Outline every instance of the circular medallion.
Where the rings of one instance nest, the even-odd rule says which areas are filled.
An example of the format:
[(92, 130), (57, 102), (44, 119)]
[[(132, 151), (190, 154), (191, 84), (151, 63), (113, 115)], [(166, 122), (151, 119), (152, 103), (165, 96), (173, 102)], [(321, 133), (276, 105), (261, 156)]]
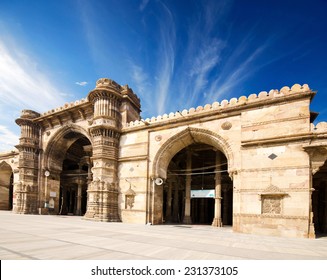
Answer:
[(161, 135), (157, 135), (156, 137), (155, 135), (155, 140), (158, 142), (162, 140), (162, 136)]
[(222, 130), (223, 129), (224, 130), (228, 130), (232, 127), (232, 123), (228, 121), (227, 121), (225, 122), (221, 125)]

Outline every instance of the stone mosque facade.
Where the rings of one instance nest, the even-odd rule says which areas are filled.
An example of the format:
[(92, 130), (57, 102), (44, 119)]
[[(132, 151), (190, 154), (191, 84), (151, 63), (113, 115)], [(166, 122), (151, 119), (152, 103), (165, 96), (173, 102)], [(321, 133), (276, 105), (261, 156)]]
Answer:
[(103, 78), (96, 81), (96, 87), (83, 99), (42, 114), (29, 110), (23, 110), (16, 122), (21, 127), (21, 135), (16, 150), (0, 153), (0, 210), (9, 210), (17, 214), (68, 215), (78, 215), (87, 220), (147, 224), (207, 224), (215, 227), (230, 226), (236, 232), (294, 237), (314, 238), (327, 232), (327, 122), (313, 123), (317, 113), (310, 111), (310, 103), (316, 93), (305, 84), (240, 97), (143, 120), (140, 116), (141, 109), (139, 97), (127, 86), (122, 86), (109, 79)]

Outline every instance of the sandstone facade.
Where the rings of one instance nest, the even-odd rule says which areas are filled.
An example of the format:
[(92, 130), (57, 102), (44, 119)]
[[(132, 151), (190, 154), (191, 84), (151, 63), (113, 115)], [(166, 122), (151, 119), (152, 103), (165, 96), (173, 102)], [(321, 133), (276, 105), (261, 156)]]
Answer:
[(327, 233), (327, 122), (313, 124), (316, 113), (310, 111), (310, 103), (315, 94), (307, 85), (298, 85), (241, 97), (147, 119), (140, 120), (140, 100), (128, 86), (121, 86), (109, 79), (100, 79), (86, 98), (42, 114), (25, 109), (16, 121), (21, 128), (21, 135), (16, 151), (0, 154), (0, 209), (20, 214), (56, 214), (81, 215), (85, 219), (100, 221), (150, 224), (173, 223), (204, 223), (217, 226), (232, 225), (233, 231), (285, 236), (314, 238), (319, 233)]

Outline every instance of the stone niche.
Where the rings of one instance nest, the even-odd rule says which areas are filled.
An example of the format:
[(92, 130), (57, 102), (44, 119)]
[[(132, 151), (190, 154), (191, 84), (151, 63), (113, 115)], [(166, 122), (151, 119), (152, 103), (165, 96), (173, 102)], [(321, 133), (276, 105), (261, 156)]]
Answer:
[(262, 193), (259, 194), (259, 200), (261, 200), (261, 214), (266, 215), (282, 215), (282, 206), (283, 198), (288, 195), (287, 194), (283, 192), (277, 187), (273, 185), (270, 185), (269, 187), (265, 189)]
[(129, 209), (131, 210), (134, 206), (135, 199), (136, 193), (130, 188), (132, 187), (130, 187), (125, 194), (125, 209)]

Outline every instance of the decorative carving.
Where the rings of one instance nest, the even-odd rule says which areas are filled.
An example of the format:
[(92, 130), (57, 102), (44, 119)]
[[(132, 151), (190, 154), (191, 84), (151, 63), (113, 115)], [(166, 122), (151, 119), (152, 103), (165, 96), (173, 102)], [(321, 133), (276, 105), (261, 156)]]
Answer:
[(131, 184), (130, 186), (126, 193), (125, 194), (125, 209), (128, 209), (129, 206), (129, 209), (132, 209), (134, 205), (136, 193), (131, 189)]
[(262, 214), (265, 214), (278, 215), (282, 214), (282, 200), (284, 196), (287, 196), (287, 193), (284, 192), (276, 186), (274, 185), (270, 185), (270, 186), (266, 188), (263, 192), (259, 194), (259, 198), (262, 202)]
[(232, 125), (232, 123), (228, 121), (224, 122), (221, 126), (221, 127), (223, 130), (227, 130), (231, 129)]
[(264, 196), (262, 199), (262, 214), (274, 214), (278, 215), (281, 214), (281, 203), (282, 197), (278, 196)]
[(119, 90), (121, 90), (121, 86), (114, 81), (110, 79), (106, 78), (102, 78), (100, 79), (96, 82), (96, 86), (97, 88), (100, 87), (109, 87)]
[(262, 194), (267, 194), (265, 195), (271, 194), (269, 195), (274, 194), (284, 194), (278, 187), (274, 185), (271, 185), (265, 189)]
[(155, 138), (156, 141), (159, 142), (162, 140), (162, 136), (160, 135), (156, 135)]
[(311, 162), (311, 167), (312, 173), (313, 175), (317, 173), (327, 160), (327, 147), (326, 147), (310, 145), (302, 148), (309, 154)]

